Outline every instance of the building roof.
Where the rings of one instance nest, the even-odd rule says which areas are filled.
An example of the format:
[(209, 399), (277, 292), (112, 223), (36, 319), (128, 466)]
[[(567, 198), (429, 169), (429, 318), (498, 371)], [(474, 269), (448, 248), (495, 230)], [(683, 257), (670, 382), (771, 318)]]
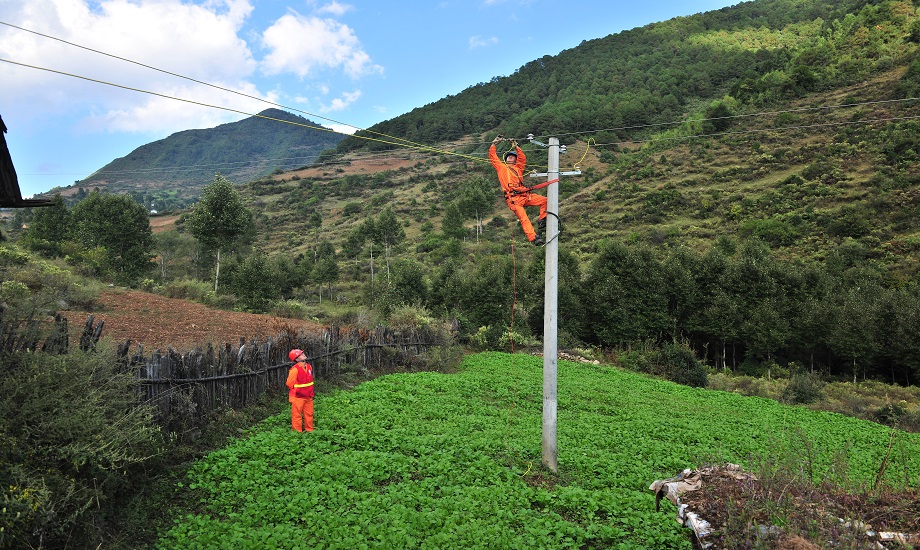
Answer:
[(53, 203), (51, 199), (23, 199), (21, 193), (16, 173), (11, 156), (4, 135), (8, 130), (0, 116), (0, 207), (24, 208), (29, 207), (49, 206)]

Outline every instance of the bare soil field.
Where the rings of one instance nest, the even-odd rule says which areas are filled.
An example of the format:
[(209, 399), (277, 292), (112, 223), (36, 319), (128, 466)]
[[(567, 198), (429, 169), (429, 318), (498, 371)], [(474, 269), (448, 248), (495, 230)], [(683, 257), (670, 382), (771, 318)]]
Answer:
[(143, 345), (145, 350), (164, 349), (170, 347), (178, 351), (185, 351), (212, 343), (216, 345), (227, 343), (238, 344), (241, 337), (260, 340), (276, 335), (286, 328), (296, 331), (312, 331), (321, 328), (316, 323), (295, 319), (214, 309), (201, 304), (134, 290), (112, 289), (101, 293), (93, 311), (69, 311), (61, 313), (69, 320), (71, 338), (74, 344), (78, 343), (80, 335), (89, 315), (93, 315), (95, 322), (104, 321), (102, 338), (110, 337), (118, 344), (130, 339), (132, 343), (132, 350), (138, 344)]
[(158, 233), (174, 229), (175, 227), (175, 223), (178, 219), (179, 215), (175, 215), (152, 216), (149, 220), (152, 233)]

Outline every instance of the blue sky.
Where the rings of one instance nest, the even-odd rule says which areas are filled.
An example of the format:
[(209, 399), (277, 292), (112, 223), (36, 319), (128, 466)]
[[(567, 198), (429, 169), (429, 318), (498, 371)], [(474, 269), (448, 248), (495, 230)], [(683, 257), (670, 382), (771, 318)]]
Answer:
[(555, 2), (540, 0), (319, 1), (233, 0), (0, 0), (0, 105), (0, 114), (8, 128), (7, 139), (24, 197), (71, 184), (138, 147), (182, 130), (210, 127), (239, 120), (246, 115), (97, 83), (8, 62), (39, 67), (248, 113), (257, 113), (272, 105), (66, 44), (62, 40), (303, 111), (300, 115), (348, 134), (499, 76), (509, 75), (528, 61), (570, 49), (582, 42), (655, 22), (738, 4), (723, 0), (675, 0)]

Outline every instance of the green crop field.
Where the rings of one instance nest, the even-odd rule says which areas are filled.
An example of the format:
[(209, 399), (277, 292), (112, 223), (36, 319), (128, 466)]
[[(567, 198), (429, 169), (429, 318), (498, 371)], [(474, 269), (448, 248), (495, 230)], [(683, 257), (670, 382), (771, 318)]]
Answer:
[[(657, 512), (649, 483), (713, 460), (749, 465), (756, 457), (797, 456), (816, 480), (843, 475), (839, 466), (845, 460), (847, 484), (873, 483), (888, 449), (890, 428), (857, 419), (724, 392), (690, 388), (602, 366), (560, 361), (558, 380), (558, 476), (541, 467), (542, 358), (488, 352), (469, 357), (455, 374), (421, 373), (388, 375), (346, 391), (323, 395), (316, 399), (317, 430), (303, 435), (290, 431), (288, 411), (264, 421), (251, 433), (196, 463), (180, 490), (188, 507), (156, 546), (166, 548), (692, 548), (686, 531), (676, 524), (672, 504)], [(920, 433), (898, 435), (903, 446), (885, 472), (891, 485), (920, 482)]]

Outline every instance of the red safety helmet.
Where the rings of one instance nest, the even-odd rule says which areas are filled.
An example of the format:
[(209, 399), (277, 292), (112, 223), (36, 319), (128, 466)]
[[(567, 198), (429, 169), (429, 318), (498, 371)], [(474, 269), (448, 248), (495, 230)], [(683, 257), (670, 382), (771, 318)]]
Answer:
[(297, 358), (304, 353), (303, 350), (299, 349), (292, 349), (289, 353), (289, 359), (295, 362)]

